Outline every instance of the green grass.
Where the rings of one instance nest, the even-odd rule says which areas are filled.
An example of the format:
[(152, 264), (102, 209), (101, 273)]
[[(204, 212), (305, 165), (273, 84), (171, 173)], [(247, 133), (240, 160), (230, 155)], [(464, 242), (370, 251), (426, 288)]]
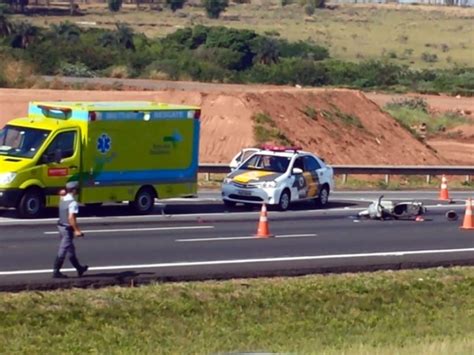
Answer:
[[(137, 11), (135, 5), (126, 5), (123, 10), (117, 13), (107, 12), (105, 4), (95, 4), (90, 6), (79, 4), (86, 16), (73, 18), (72, 21), (87, 22), (96, 22), (97, 26), (112, 29), (117, 21), (128, 23), (138, 32), (142, 32), (150, 36), (163, 36), (183, 27), (196, 24), (213, 25), (222, 25), (237, 28), (255, 29), (260, 34), (270, 33), (291, 40), (310, 40), (329, 48), (332, 57), (345, 60), (378, 59), (383, 57), (397, 64), (405, 64), (415, 68), (451, 68), (454, 64), (472, 66), (472, 53), (474, 49), (474, 15), (471, 9), (457, 9), (441, 7), (404, 6), (398, 7), (379, 5), (372, 6), (360, 5), (343, 5), (334, 10), (317, 10), (313, 16), (307, 17), (304, 12), (304, 7), (296, 3), (282, 8), (280, 0), (271, 0), (250, 4), (232, 4), (219, 20), (206, 19), (203, 8), (187, 6), (175, 14), (168, 10), (160, 11), (149, 10), (149, 5), (142, 5), (142, 10)], [(72, 18), (56, 16), (34, 16), (27, 19), (42, 27)], [(431, 61), (435, 54), (437, 61)]]
[(406, 106), (395, 104), (389, 104), (385, 106), (385, 110), (399, 122), (403, 126), (413, 132), (415, 132), (414, 127), (424, 123), (426, 123), (427, 133), (432, 136), (443, 132), (446, 130), (454, 128), (461, 125), (469, 124), (473, 124), (473, 121), (456, 113), (446, 113), (437, 115), (433, 115), (427, 112), (422, 109), (406, 107)]
[(254, 122), (254, 137), (257, 145), (266, 143), (271, 142), (278, 144), (285, 145), (292, 145), (292, 143), (288, 137), (282, 132), (278, 128), (273, 120), (268, 114), (264, 113), (256, 113), (252, 118)]
[(219, 282), (159, 284), (132, 288), (116, 287), (98, 290), (73, 290), (49, 292), (0, 293), (0, 352), (7, 354), (17, 353), (52, 354), (74, 353), (167, 354), (202, 354), (247, 351), (335, 354), (473, 354), (474, 347), (474, 268), (439, 269), (285, 278), (242, 280)]

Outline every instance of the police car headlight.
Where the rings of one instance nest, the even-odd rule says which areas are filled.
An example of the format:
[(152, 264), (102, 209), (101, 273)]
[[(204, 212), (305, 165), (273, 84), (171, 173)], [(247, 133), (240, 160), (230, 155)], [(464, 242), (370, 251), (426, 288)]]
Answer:
[(16, 175), (17, 174), (12, 172), (8, 172), (6, 173), (1, 173), (0, 176), (0, 184), (10, 184), (15, 179)]
[(275, 188), (277, 185), (278, 184), (274, 181), (270, 181), (266, 182), (263, 182), (262, 187), (267, 188)]

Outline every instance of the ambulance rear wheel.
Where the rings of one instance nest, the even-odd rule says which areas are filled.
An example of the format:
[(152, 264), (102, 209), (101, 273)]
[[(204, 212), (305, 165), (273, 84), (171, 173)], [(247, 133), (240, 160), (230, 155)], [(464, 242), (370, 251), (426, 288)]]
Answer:
[(148, 214), (152, 212), (154, 208), (154, 204), (156, 196), (155, 192), (152, 188), (146, 187), (142, 187), (137, 193), (134, 200), (130, 204), (134, 212), (141, 214)]
[(17, 208), (18, 215), (22, 218), (39, 218), (43, 211), (45, 206), (45, 202), (44, 195), (39, 188), (31, 188), (26, 190), (19, 202)]

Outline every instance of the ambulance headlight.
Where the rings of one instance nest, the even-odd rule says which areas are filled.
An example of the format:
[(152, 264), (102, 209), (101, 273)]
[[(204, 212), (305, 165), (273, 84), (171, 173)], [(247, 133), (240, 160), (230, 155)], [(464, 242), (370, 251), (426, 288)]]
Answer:
[(17, 174), (12, 172), (8, 172), (6, 173), (0, 173), (0, 185), (5, 184), (10, 184), (15, 179), (16, 175)]

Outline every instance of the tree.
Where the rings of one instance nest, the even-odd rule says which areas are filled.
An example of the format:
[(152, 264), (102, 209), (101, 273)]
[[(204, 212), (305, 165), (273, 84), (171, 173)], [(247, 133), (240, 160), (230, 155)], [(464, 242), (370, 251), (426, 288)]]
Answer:
[(185, 3), (186, 3), (186, 0), (166, 0), (166, 3), (169, 8), (174, 12), (178, 10), (183, 8)]
[(255, 39), (252, 45), (252, 51), (256, 54), (254, 60), (255, 62), (266, 65), (277, 63), (279, 60), (280, 53), (279, 48), (279, 42), (273, 38), (263, 37), (259, 37)]
[(122, 47), (126, 49), (136, 50), (135, 49), (135, 47), (133, 39), (134, 35), (134, 32), (132, 28), (126, 24), (121, 23), (117, 23), (116, 26), (117, 29), (116, 32), (117, 43)]
[(116, 25), (116, 31), (112, 32), (106, 32), (99, 38), (99, 42), (102, 47), (113, 47), (129, 49), (134, 51), (135, 49), (134, 40), (133, 42), (134, 34), (133, 29), (126, 24), (118, 23)]
[(13, 23), (11, 22), (8, 14), (6, 10), (6, 8), (0, 6), (0, 37), (3, 36), (9, 36), (12, 32), (13, 27)]
[(108, 0), (108, 7), (111, 12), (117, 12), (121, 10), (123, 0)]
[(227, 8), (229, 4), (229, 0), (202, 0), (202, 3), (205, 9), (208, 18), (215, 19), (219, 18), (220, 14)]
[(34, 26), (27, 22), (21, 22), (14, 25), (12, 33), (13, 37), (10, 45), (14, 48), (18, 48), (25, 49), (34, 42), (35, 38), (39, 32), (38, 28)]
[(59, 24), (60, 25), (52, 24), (50, 27), (50, 31), (54, 38), (68, 42), (78, 42), (81, 34), (80, 28), (76, 25), (68, 21), (66, 21)]

